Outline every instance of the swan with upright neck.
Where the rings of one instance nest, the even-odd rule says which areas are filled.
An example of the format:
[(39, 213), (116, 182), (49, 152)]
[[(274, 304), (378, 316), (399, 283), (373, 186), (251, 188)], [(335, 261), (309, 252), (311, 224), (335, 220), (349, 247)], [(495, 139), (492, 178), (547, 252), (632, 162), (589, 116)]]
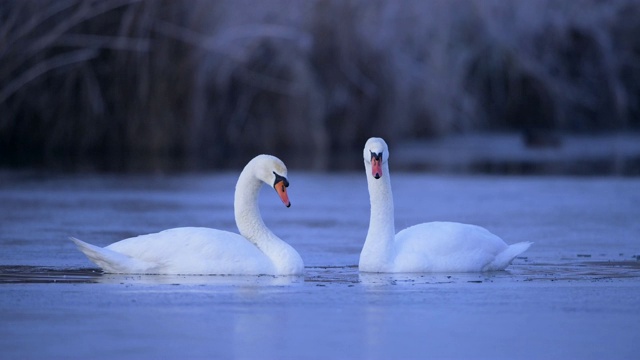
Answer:
[(239, 177), (235, 188), (234, 209), (236, 223), (240, 234), (215, 229), (196, 227), (183, 227), (121, 240), (104, 248), (92, 245), (77, 239), (70, 238), (89, 259), (108, 273), (149, 274), (178, 274), (293, 275), (302, 274), (304, 269), (303, 261), (295, 249), (272, 233), (263, 222), (258, 205), (258, 195), (263, 183), (273, 187), (285, 205), (289, 207), (290, 203), (286, 189), (289, 185), (287, 178), (287, 168), (280, 159), (269, 155), (259, 155), (251, 160), (244, 168)]
[(366, 142), (363, 153), (371, 205), (370, 222), (366, 240), (360, 255), (359, 270), (363, 272), (390, 273), (459, 272), (477, 272), (503, 270), (511, 263), (514, 258), (529, 248), (531, 241), (508, 245), (500, 238), (482, 227), (452, 222), (429, 222), (416, 225), (395, 233), (394, 218), (394, 206), (388, 166), (389, 153), (387, 144), (383, 139), (373, 137)]

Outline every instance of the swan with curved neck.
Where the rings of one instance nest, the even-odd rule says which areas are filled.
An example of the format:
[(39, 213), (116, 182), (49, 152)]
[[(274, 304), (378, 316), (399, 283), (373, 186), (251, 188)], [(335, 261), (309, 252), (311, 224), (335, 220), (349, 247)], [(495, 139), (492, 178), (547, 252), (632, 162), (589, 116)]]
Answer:
[(175, 228), (156, 233), (125, 239), (102, 248), (71, 238), (82, 252), (93, 262), (108, 273), (163, 274), (181, 274), (292, 275), (302, 274), (304, 269), (303, 261), (295, 249), (275, 235), (263, 222), (258, 205), (258, 195), (263, 183), (274, 188), (284, 204), (289, 207), (290, 203), (286, 189), (289, 185), (287, 178), (287, 169), (283, 162), (277, 158), (269, 155), (259, 155), (250, 161), (241, 172), (235, 188), (234, 209), (236, 223), (240, 234), (209, 228), (191, 227)]
[(516, 256), (528, 249), (530, 242), (522, 242), (508, 246), (502, 239), (483, 228), (478, 226), (451, 222), (432, 222), (419, 224), (403, 230), (396, 234), (394, 224), (394, 206), (388, 165), (389, 153), (387, 143), (382, 138), (370, 138), (365, 145), (363, 153), (371, 205), (370, 222), (366, 240), (360, 255), (359, 266), (360, 271), (384, 273), (419, 272), (474, 272), (504, 270)]

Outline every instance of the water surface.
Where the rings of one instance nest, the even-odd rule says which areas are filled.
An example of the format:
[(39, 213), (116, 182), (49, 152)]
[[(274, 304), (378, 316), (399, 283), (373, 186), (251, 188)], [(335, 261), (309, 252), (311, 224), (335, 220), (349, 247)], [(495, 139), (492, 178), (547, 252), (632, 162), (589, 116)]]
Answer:
[(293, 207), (286, 209), (272, 190), (264, 189), (259, 200), (266, 224), (298, 250), (306, 263), (306, 275), (297, 277), (189, 276), (151, 276), (102, 274), (66, 237), (74, 236), (102, 247), (125, 237), (181, 226), (205, 226), (235, 231), (232, 206), (236, 174), (153, 176), (116, 175), (42, 176), (31, 173), (0, 173), (0, 292), (0, 347), (5, 358), (83, 357), (87, 358), (196, 357), (219, 358), (514, 358), (636, 358), (640, 350), (640, 261), (640, 181), (633, 178), (611, 178), (455, 176), (393, 173), (397, 230), (422, 221), (446, 220), (480, 224), (510, 242), (531, 241), (536, 243), (505, 271), (481, 274), (360, 274), (355, 267), (368, 224), (368, 197), (364, 174), (323, 174), (291, 172), (289, 192)]

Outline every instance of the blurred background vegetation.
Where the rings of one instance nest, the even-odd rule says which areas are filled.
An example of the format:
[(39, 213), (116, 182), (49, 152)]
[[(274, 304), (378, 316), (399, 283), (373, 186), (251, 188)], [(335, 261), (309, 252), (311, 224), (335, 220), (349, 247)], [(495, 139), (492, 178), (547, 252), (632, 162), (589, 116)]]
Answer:
[(317, 170), (362, 167), (359, 158), (364, 141), (371, 135), (383, 136), (391, 143), (434, 139), (453, 134), (486, 131), (511, 131), (526, 134), (588, 134), (640, 130), (640, 2), (629, 0), (518, 0), (439, 1), (353, 0), (182, 1), (2, 0), (0, 4), (0, 166), (106, 170), (111, 171), (239, 167), (256, 153), (271, 153), (284, 159), (290, 167)]

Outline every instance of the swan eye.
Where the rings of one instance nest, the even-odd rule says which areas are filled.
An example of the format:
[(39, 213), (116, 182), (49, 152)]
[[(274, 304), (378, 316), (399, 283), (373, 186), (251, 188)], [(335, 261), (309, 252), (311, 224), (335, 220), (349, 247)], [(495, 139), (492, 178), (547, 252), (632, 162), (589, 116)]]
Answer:
[(289, 186), (289, 182), (288, 181), (285, 177), (278, 174), (274, 171), (273, 173), (275, 176), (275, 180), (273, 185), (275, 189), (275, 187), (278, 183), (282, 181), (283, 183), (283, 190), (284, 192), (284, 187), (288, 187)]
[(374, 152), (370, 150), (371, 158), (371, 160), (375, 160), (379, 162), (381, 162), (382, 158), (383, 152), (377, 153), (377, 154)]

